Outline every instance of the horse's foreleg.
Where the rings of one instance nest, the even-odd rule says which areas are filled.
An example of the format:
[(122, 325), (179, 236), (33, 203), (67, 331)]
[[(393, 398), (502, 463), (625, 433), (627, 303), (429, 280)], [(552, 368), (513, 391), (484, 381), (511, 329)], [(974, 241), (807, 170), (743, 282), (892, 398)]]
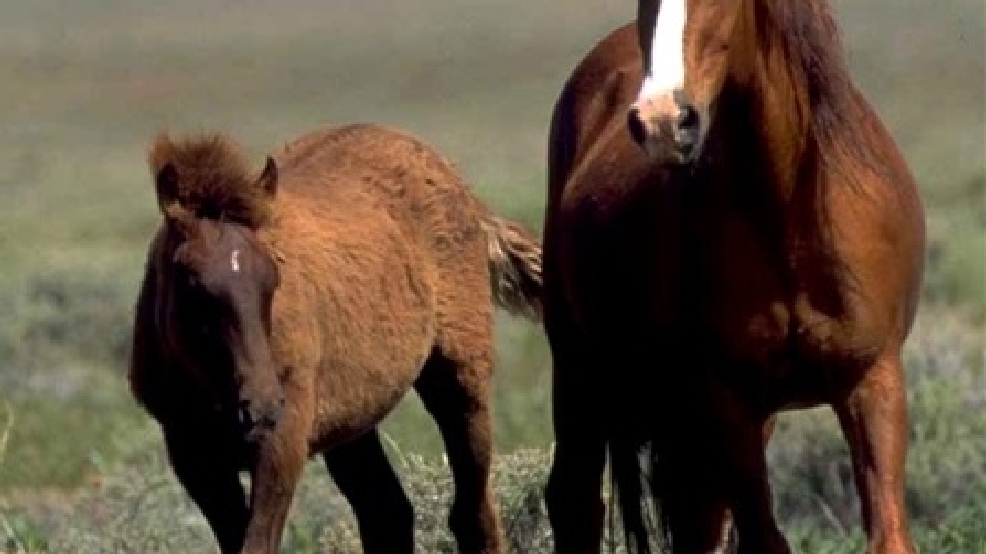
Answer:
[[(733, 521), (731, 512), (727, 510), (723, 526), (723, 534), (719, 548), (715, 554), (738, 554), (738, 536)], [(767, 418), (762, 428), (763, 442), (764, 450), (772, 437), (776, 425), (777, 415), (775, 414)]]
[(377, 429), (373, 429), (362, 436), (332, 449), (323, 455), (327, 466), (335, 482), (352, 507), (358, 523), (363, 550), (367, 554), (410, 554), (414, 552), (414, 518), (413, 509), (382, 447)]
[(857, 488), (861, 501), (861, 509), (868, 538), (867, 554), (913, 554), (914, 546), (909, 536), (904, 501), (904, 477), (907, 434), (907, 410), (903, 370), (898, 351), (879, 360), (865, 375), (843, 401), (835, 403), (834, 407), (850, 449)]
[(287, 421), (283, 420), (278, 428), (268, 432), (257, 440), (256, 460), (251, 472), (251, 492), (250, 515), (243, 550), (243, 554), (277, 554), (288, 511), (307, 456), (307, 435), (293, 430)]
[(427, 362), (415, 386), (421, 400), (438, 425), (445, 445), (455, 484), (455, 496), (448, 523), (458, 543), (458, 551), (467, 554), (497, 554), (503, 551), (503, 539), (490, 480), (490, 468), (492, 461), (492, 420), (489, 408), (490, 382), (492, 375), (492, 352), (465, 362), (456, 362), (437, 355)]
[(586, 358), (554, 348), (552, 404), (555, 445), (552, 464), (545, 490), (545, 501), (554, 538), (555, 552), (559, 554), (597, 554), (600, 550), (605, 509), (601, 496), (602, 477), (606, 459), (606, 446), (603, 430), (603, 419), (609, 414), (601, 413), (598, 388), (593, 386), (592, 366)]
[(790, 554), (790, 547), (780, 531), (774, 518), (765, 451), (767, 428), (772, 428), (772, 422), (765, 425), (749, 420), (734, 412), (735, 419), (727, 420), (723, 426), (726, 431), (723, 443), (726, 447), (723, 458), (728, 460), (725, 482), (731, 498), (731, 514), (738, 537), (732, 537), (727, 546), (738, 554)]
[(236, 554), (242, 547), (248, 514), (244, 490), (238, 478), (238, 468), (227, 449), (216, 446), (221, 444), (210, 435), (189, 425), (178, 427), (164, 426), (164, 436), (170, 462), (178, 480), (199, 508), (211, 527), (223, 554)]

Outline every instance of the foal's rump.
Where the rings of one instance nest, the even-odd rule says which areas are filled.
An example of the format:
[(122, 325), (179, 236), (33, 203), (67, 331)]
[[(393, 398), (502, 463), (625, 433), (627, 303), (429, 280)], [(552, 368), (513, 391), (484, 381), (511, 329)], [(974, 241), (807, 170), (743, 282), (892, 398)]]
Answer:
[[(488, 272), (488, 285), (496, 305), (514, 314), (537, 320), (541, 311), (541, 244), (528, 231), (517, 224), (497, 216), (472, 193), (452, 163), (419, 138), (395, 129), (371, 124), (351, 124), (314, 131), (288, 144), (275, 156), (285, 178), (285, 188), (318, 200), (323, 217), (332, 217), (331, 211), (353, 209), (353, 203), (365, 203), (378, 213), (370, 215), (359, 228), (365, 231), (385, 215), (400, 228), (401, 240), (408, 242), (439, 277), (443, 276), (453, 288), (459, 288), (474, 275)], [(468, 303), (473, 304), (484, 299), (481, 295)]]

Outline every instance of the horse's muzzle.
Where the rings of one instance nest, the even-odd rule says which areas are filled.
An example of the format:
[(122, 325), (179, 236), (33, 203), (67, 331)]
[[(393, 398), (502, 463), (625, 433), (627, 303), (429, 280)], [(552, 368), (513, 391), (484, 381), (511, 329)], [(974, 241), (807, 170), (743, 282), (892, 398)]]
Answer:
[(641, 147), (654, 162), (679, 164), (689, 162), (696, 156), (702, 141), (702, 115), (695, 106), (681, 98), (672, 98), (669, 94), (653, 98), (642, 99), (632, 105), (628, 112), (628, 127), (631, 138)]

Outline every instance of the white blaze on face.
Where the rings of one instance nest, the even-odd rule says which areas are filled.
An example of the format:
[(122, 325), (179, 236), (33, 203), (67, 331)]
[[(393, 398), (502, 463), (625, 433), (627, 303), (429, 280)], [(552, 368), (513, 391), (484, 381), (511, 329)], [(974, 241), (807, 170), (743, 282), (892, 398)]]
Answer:
[(686, 20), (686, 0), (661, 0), (655, 21), (639, 23), (653, 25), (651, 32), (651, 45), (649, 55), (649, 67), (645, 68), (645, 78), (638, 98), (638, 102), (660, 94), (669, 94), (674, 90), (682, 88), (684, 81), (684, 32)]
[(240, 270), (239, 258), (240, 250), (233, 250), (231, 256), (231, 268), (233, 272), (239, 272)]

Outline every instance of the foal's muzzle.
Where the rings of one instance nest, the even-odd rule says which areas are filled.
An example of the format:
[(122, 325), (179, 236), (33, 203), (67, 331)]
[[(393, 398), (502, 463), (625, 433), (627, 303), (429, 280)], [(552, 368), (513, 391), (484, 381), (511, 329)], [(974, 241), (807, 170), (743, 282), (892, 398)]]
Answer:
[(247, 437), (251, 437), (262, 431), (275, 428), (282, 418), (285, 406), (284, 396), (280, 396), (272, 401), (255, 402), (245, 399), (240, 400), (237, 407), (237, 421), (241, 430)]

